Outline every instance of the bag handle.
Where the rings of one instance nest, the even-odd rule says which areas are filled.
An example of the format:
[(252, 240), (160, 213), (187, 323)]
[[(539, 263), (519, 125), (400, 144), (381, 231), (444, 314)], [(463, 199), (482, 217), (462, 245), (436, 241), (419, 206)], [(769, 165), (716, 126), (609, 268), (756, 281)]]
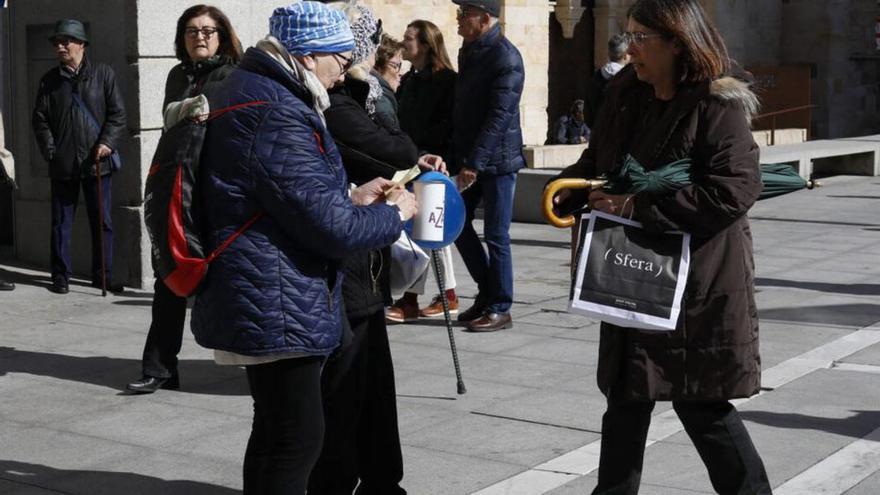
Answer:
[(70, 87), (71, 92), (71, 96), (74, 102), (84, 113), (87, 117), (89, 121), (92, 125), (98, 132), (100, 135), (101, 126), (97, 120), (94, 115), (84, 102), (79, 94), (72, 84), (69, 79), (65, 79), (65, 83)]
[(207, 113), (194, 116), (192, 120), (196, 122), (206, 122), (212, 120), (221, 116), (228, 112), (252, 106), (257, 106), (267, 104), (270, 102), (263, 100), (254, 101), (242, 103), (214, 110)]
[(256, 214), (231, 235), (210, 254), (205, 260), (206, 263), (210, 263), (218, 256), (229, 247), (229, 245), (233, 242), (243, 233), (262, 217), (266, 214), (262, 211)]
[[(634, 194), (629, 194), (624, 201), (622, 206), (621, 207), (621, 211), (625, 211), (627, 204), (631, 201), (634, 196)], [(629, 218), (627, 219), (632, 220), (634, 215), (634, 207), (630, 212)]]

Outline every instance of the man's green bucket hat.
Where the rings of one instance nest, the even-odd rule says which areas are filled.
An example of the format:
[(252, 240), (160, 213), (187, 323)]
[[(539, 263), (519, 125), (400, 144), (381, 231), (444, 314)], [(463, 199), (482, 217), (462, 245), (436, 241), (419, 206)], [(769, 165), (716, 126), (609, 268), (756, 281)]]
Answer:
[(64, 36), (78, 40), (88, 44), (88, 40), (83, 23), (78, 20), (72, 19), (64, 19), (57, 22), (53, 33), (47, 38), (51, 41), (56, 38)]

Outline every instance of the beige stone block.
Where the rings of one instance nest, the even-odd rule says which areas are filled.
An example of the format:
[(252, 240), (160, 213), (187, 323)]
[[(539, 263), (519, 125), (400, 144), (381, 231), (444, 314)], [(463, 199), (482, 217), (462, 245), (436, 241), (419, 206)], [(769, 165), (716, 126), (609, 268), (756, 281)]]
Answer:
[(137, 64), (138, 84), (140, 91), (138, 95), (138, 104), (140, 120), (136, 122), (129, 120), (129, 126), (136, 129), (161, 128), (163, 120), (162, 116), (165, 85), (169, 71), (180, 62), (175, 58), (167, 57), (165, 58), (140, 58)]
[(587, 144), (576, 144), (572, 145), (548, 145), (524, 146), (524, 154), (529, 168), (563, 168), (577, 162), (583, 152), (588, 146)]
[[(774, 145), (793, 144), (807, 141), (807, 130), (800, 128), (792, 128), (788, 129), (775, 129)], [(757, 144), (762, 147), (771, 146), (771, 130), (760, 130), (758, 131), (753, 131), (752, 134)]]

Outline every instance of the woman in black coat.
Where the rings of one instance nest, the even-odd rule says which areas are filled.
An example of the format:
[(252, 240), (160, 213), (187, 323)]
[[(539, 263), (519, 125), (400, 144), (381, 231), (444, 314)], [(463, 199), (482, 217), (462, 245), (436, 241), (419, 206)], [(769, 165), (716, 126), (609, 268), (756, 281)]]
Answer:
[[(188, 109), (182, 108), (184, 100), (210, 91), (211, 87), (220, 83), (235, 67), (243, 55), (240, 42), (230, 22), (224, 13), (215, 7), (203, 5), (196, 5), (185, 10), (178, 20), (175, 39), (175, 52), (180, 63), (171, 69), (167, 78), (163, 106), (165, 128), (170, 128)], [(142, 357), (142, 378), (128, 384), (127, 391), (137, 394), (150, 394), (160, 388), (179, 389), (177, 357), (181, 347), (187, 303), (186, 298), (175, 296), (160, 279), (156, 277), (152, 310), (152, 320)]]
[(673, 332), (646, 331), (602, 323), (597, 381), (609, 404), (602, 422), (602, 441), (597, 493), (635, 494), (638, 490), (647, 434), (656, 400), (670, 401), (707, 468), (714, 490), (723, 494), (768, 494), (772, 492), (762, 460), (730, 399), (752, 396), (760, 391), (760, 362), (751, 232), (746, 214), (762, 190), (757, 147), (749, 129), (749, 117), (757, 109), (757, 100), (744, 81), (730, 76), (731, 66), (724, 43), (697, 0), (638, 0), (628, 11), (629, 65), (609, 83), (607, 97), (597, 119), (591, 144), (578, 163), (560, 174), (565, 177), (596, 177), (602, 173), (612, 177), (628, 155), (650, 171), (677, 160), (691, 160), (690, 184), (674, 190), (647, 190), (633, 194), (611, 194), (594, 190), (587, 200), (592, 209), (638, 220), (650, 234), (673, 230), (691, 233), (690, 266), (678, 325)]
[[(401, 127), (413, 140), (419, 149), (448, 158), (452, 139), (452, 115), (457, 75), (453, 69), (445, 45), (442, 33), (436, 25), (427, 20), (415, 20), (409, 24), (404, 35), (404, 58), (413, 64), (411, 68), (402, 78), (398, 92), (398, 115)], [(430, 264), (412, 286), (406, 289), (402, 297), (385, 312), (389, 322), (400, 323), (416, 320), (420, 317), (436, 317), (444, 314), (442, 301), (439, 294), (424, 308), (419, 307), (418, 296), (424, 293)], [(454, 275), (451, 245), (440, 250), (441, 267), (443, 271), (449, 310), (451, 314), (457, 314), (459, 302), (455, 292), (456, 283)]]
[[(323, 451), (310, 476), (308, 494), (313, 495), (351, 494), (357, 486), (357, 494), (405, 495), (406, 491), (400, 486), (403, 475), (403, 462), (398, 428), (393, 365), (384, 317), (384, 306), (390, 303), (389, 271), (390, 248), (363, 253), (353, 253), (344, 261), (343, 298), (350, 331), (340, 351), (329, 359), (322, 373), (322, 390), (326, 426)], [(347, 73), (344, 84), (330, 91), (330, 106), (325, 112), (327, 126), (340, 152), (349, 181), (358, 185), (378, 177), (389, 179), (399, 170), (409, 169), (417, 164), (424, 168), (435, 168), (443, 165), (439, 156), (421, 155), (413, 142), (402, 130), (385, 128), (376, 116), (377, 102), (382, 96), (381, 85), (370, 73), (381, 34), (381, 25), (368, 7), (359, 4), (345, 8), (356, 40), (352, 57), (353, 65)]]

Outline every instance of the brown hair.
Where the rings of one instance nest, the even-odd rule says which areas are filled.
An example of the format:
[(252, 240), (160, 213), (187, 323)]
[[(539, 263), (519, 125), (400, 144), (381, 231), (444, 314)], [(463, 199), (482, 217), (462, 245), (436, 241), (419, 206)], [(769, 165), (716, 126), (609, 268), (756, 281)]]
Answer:
[(178, 20), (174, 43), (176, 57), (181, 61), (190, 61), (185, 44), (185, 30), (189, 20), (206, 14), (213, 19), (217, 25), (220, 41), (217, 54), (237, 63), (241, 60), (242, 52), (241, 44), (227, 16), (216, 7), (200, 4), (187, 8)]
[(392, 58), (403, 50), (403, 45), (395, 38), (387, 34), (382, 34), (380, 44), (377, 49), (374, 69), (381, 71), (388, 69), (388, 64)]
[(628, 17), (678, 43), (683, 50), (679, 58), (678, 74), (681, 82), (692, 83), (716, 79), (729, 70), (730, 62), (726, 47), (719, 33), (697, 0), (638, 0), (627, 12)]
[(419, 43), (428, 46), (427, 65), (431, 66), (433, 73), (445, 69), (454, 70), (445, 46), (443, 35), (439, 28), (432, 22), (425, 20), (415, 20), (406, 27), (411, 28), (415, 28), (418, 32), (417, 39)]

